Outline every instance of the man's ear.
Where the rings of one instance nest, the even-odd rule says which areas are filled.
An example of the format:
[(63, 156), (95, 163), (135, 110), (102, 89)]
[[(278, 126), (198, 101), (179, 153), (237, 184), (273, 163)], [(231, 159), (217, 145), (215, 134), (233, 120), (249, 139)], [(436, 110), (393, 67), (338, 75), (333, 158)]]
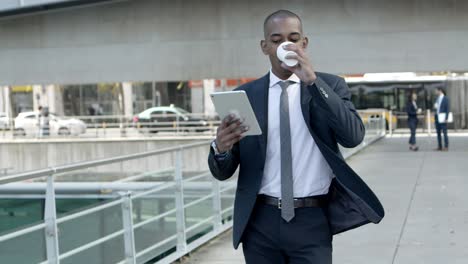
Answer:
[(265, 55), (268, 55), (267, 48), (267, 44), (265, 40), (261, 40), (260, 44), (262, 51)]
[(302, 42), (302, 47), (304, 50), (307, 49), (308, 45), (308, 38), (306, 37), (304, 37), (304, 40)]

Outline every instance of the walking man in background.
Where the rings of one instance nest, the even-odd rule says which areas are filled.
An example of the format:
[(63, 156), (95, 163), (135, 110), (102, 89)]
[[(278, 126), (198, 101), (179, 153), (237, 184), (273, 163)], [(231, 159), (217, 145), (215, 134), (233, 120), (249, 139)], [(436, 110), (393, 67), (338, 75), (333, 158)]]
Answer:
[[(447, 132), (447, 124), (449, 116), (449, 100), (444, 90), (440, 87), (436, 89), (437, 98), (435, 104), (435, 125), (437, 133), (438, 146), (437, 151), (448, 151), (449, 143)], [(444, 146), (442, 143), (441, 132), (443, 132), (444, 136)]]
[[(359, 145), (363, 140), (365, 133), (364, 125), (350, 100), (349, 88), (343, 79), (337, 76), (315, 71), (306, 53), (308, 38), (304, 36), (301, 19), (295, 14), (286, 10), (280, 10), (269, 15), (264, 22), (264, 39), (260, 43), (262, 52), (270, 58), (271, 70), (261, 78), (237, 88), (246, 92), (262, 131), (262, 135), (243, 138), (242, 134), (248, 130), (239, 118), (231, 116), (224, 118), (212, 143), (208, 160), (210, 169), (214, 177), (220, 180), (227, 180), (240, 166), (234, 209), (233, 242), (235, 249), (242, 243), (246, 264), (332, 264), (332, 236), (371, 222), (379, 223), (384, 215), (383, 207), (372, 191), (346, 163), (338, 148), (338, 143), (349, 148)], [(284, 49), (297, 53), (286, 56), (299, 62), (291, 68), (277, 58), (277, 47), (285, 41), (293, 42)]]

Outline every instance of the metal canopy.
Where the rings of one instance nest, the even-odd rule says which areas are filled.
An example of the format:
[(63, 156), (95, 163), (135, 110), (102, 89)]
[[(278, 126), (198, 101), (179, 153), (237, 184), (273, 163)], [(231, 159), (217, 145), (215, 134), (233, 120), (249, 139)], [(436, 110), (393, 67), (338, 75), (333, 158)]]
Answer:
[(117, 0), (4, 0), (0, 2), (0, 18), (17, 16), (50, 11), (81, 6), (98, 4), (111, 2), (115, 2)]

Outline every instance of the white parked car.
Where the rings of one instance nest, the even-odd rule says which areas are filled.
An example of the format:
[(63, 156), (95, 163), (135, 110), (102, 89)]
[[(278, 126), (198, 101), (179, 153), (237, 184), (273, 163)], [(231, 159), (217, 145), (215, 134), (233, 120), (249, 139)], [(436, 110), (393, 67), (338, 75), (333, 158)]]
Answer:
[[(86, 132), (86, 124), (82, 121), (78, 119), (74, 118), (70, 118), (60, 117), (52, 113), (49, 113), (49, 119), (50, 135), (78, 135), (82, 134)], [(24, 112), (19, 114), (15, 119), (14, 126), (16, 135), (31, 136), (35, 136), (39, 135), (39, 117), (38, 119), (39, 112)]]
[(0, 130), (9, 129), (11, 122), (10, 118), (8, 117), (6, 113), (0, 112)]

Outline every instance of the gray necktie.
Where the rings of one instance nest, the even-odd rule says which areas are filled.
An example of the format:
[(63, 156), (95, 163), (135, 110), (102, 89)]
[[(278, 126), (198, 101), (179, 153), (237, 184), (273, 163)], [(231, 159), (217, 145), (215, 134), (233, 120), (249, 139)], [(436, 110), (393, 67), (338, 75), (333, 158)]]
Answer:
[(290, 132), (289, 103), (287, 89), (290, 84), (290, 80), (278, 83), (282, 89), (280, 100), (280, 133), (281, 155), (281, 215), (284, 220), (288, 222), (293, 218), (295, 214), (294, 209), (293, 186), (292, 163), (291, 137)]

